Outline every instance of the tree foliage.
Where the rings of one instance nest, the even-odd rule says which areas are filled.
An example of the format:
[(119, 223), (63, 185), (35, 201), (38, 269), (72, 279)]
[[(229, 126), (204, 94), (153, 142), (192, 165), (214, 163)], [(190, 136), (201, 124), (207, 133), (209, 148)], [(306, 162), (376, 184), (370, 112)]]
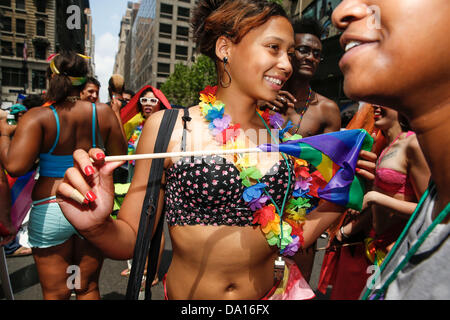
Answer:
[(208, 85), (212, 86), (217, 84), (217, 76), (214, 63), (209, 57), (200, 54), (193, 65), (189, 67), (181, 63), (176, 64), (174, 71), (160, 88), (171, 104), (187, 107), (197, 105), (199, 101), (199, 92), (203, 90)]

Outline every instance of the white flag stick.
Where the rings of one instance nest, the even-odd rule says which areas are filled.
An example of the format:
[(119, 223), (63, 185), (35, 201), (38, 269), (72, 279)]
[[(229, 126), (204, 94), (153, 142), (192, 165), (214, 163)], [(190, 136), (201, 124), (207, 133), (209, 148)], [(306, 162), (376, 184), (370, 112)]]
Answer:
[(213, 155), (233, 154), (246, 153), (255, 153), (264, 152), (258, 148), (249, 148), (247, 149), (239, 149), (217, 150), (205, 150), (186, 152), (159, 153), (147, 154), (124, 155), (118, 156), (107, 156), (105, 159), (106, 162), (123, 161), (139, 160), (148, 159), (154, 159), (176, 157), (204, 156)]

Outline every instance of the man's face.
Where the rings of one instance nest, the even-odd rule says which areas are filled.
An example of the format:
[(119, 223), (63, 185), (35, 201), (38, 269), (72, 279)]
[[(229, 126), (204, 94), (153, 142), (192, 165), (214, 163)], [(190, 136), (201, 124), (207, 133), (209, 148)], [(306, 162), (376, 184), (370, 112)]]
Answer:
[(123, 101), (126, 101), (124, 102), (129, 103), (132, 97), (131, 95), (127, 93), (123, 93), (122, 98), (123, 96)]
[(319, 64), (321, 59), (322, 45), (320, 39), (314, 35), (310, 34), (302, 33), (298, 33), (294, 35), (295, 39), (295, 59), (292, 61), (294, 73), (301, 76), (308, 78), (312, 78), (317, 70)]
[(81, 100), (86, 101), (88, 101), (92, 103), (96, 103), (98, 99), (99, 95), (99, 87), (94, 84), (90, 83), (86, 85), (85, 89), (81, 91), (80, 96)]

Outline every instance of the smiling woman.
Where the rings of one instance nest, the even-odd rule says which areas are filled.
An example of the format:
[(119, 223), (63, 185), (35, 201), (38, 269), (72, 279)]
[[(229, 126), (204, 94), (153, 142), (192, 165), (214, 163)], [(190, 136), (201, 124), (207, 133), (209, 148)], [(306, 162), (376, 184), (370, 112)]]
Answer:
[[(272, 157), (262, 153), (256, 154), (254, 160), (239, 154), (225, 158), (216, 155), (209, 157), (167, 158), (164, 162), (164, 176), (161, 182), (157, 220), (166, 212), (173, 250), (173, 257), (165, 281), (166, 299), (311, 299), (314, 294), (296, 265), (286, 257), (296, 254), (302, 246), (308, 247), (344, 211), (343, 207), (324, 201), (305, 218), (307, 203), (298, 193), (302, 183), (294, 184), (295, 175), (300, 176), (302, 162), (281, 153), (274, 152)], [(200, 105), (185, 109), (185, 115), (177, 115), (175, 126), (168, 145), (168, 152), (180, 151), (219, 150), (241, 146), (254, 147), (268, 141), (279, 142), (270, 129), (284, 127), (284, 121), (280, 114), (262, 114), (257, 108), (257, 100), (273, 100), (292, 72), (290, 57), (294, 51), (294, 36), (291, 24), (282, 7), (272, 1), (248, 0), (199, 0), (193, 15), (192, 25), (199, 52), (213, 58), (217, 67), (218, 79), (222, 79), (217, 89), (209, 88), (200, 95)], [(106, 163), (101, 159), (95, 163), (98, 180), (88, 182), (82, 170), (74, 168), (66, 175), (64, 186), (59, 189), (62, 196), (68, 200), (74, 190), (92, 191), (98, 196), (96, 206), (89, 207), (66, 201), (61, 204), (65, 215), (82, 234), (96, 244), (108, 256), (115, 259), (127, 259), (133, 255), (139, 226), (140, 210), (144, 203), (152, 160), (137, 161), (135, 174), (116, 221), (110, 218), (112, 203), (112, 189), (111, 173), (119, 164)], [(146, 120), (137, 150), (137, 154), (152, 153), (163, 116), (171, 113), (167, 110), (154, 113)], [(74, 155), (78, 168), (86, 168), (101, 150), (93, 149), (88, 152), (80, 152)], [(260, 135), (244, 135), (243, 130), (257, 131)]]

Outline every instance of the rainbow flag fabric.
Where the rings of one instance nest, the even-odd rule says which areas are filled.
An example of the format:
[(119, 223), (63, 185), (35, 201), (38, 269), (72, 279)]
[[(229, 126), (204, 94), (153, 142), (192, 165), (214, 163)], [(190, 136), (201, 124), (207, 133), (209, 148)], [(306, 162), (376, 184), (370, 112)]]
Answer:
[(355, 174), (356, 164), (361, 150), (371, 151), (374, 140), (364, 129), (355, 129), (329, 133), (296, 140), (287, 141), (280, 144), (265, 144), (257, 147), (266, 152), (282, 152), (307, 161), (313, 165), (321, 174), (327, 183), (324, 188), (319, 188), (318, 193), (319, 197), (328, 201), (350, 208), (361, 211), (365, 189), (363, 179)]
[(26, 216), (32, 204), (32, 199), (31, 195), (35, 184), (35, 177), (37, 171), (33, 170), (22, 176), (18, 178), (13, 178), (7, 174), (8, 183), (10, 188), (11, 200), (11, 217), (14, 227), (18, 230)]

